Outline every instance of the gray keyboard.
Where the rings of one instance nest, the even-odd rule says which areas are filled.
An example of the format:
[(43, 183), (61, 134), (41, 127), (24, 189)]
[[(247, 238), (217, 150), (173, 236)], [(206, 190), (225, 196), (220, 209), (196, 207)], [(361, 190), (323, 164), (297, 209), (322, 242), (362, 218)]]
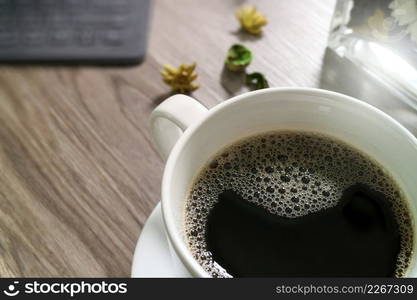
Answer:
[(0, 0), (0, 62), (41, 62), (117, 64), (127, 64), (140, 62), (144, 55), (146, 48), (147, 32), (150, 10), (150, 0)]

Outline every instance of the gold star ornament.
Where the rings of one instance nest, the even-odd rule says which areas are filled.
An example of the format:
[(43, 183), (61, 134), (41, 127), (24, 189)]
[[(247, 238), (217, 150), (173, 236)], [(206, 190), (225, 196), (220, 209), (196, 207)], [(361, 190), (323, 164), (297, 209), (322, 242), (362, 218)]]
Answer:
[(178, 67), (180, 68), (175, 68), (169, 65), (164, 65), (162, 71), (161, 69), (161, 74), (164, 82), (172, 88), (172, 92), (181, 93), (185, 93), (190, 92), (197, 89), (199, 86), (193, 82), (198, 76), (195, 71), (196, 63), (190, 64), (192, 65), (182, 64)]
[(262, 33), (262, 27), (266, 25), (268, 21), (264, 15), (257, 11), (256, 7), (248, 5), (242, 5), (236, 12), (236, 16), (244, 30), (251, 34), (258, 35)]

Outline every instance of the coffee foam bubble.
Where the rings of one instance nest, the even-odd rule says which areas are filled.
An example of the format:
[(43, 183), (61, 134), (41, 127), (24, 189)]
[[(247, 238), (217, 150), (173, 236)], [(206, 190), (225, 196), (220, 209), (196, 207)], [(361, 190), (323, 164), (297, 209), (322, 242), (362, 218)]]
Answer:
[(185, 232), (188, 245), (193, 255), (203, 268), (214, 277), (231, 277), (224, 269), (213, 260), (205, 242), (205, 226), (209, 212), (218, 199), (218, 195), (229, 188), (239, 193), (243, 198), (264, 208), (274, 214), (284, 217), (295, 218), (335, 206), (341, 197), (344, 190), (350, 186), (359, 183), (365, 184), (374, 190), (383, 193), (392, 205), (392, 209), (396, 217), (401, 237), (401, 249), (398, 257), (395, 276), (403, 276), (408, 265), (412, 250), (412, 233), (410, 224), (411, 220), (402, 195), (395, 183), (382, 167), (364, 154), (344, 143), (319, 134), (303, 132), (269, 132), (244, 139), (220, 151), (196, 178), (187, 200), (185, 212)]

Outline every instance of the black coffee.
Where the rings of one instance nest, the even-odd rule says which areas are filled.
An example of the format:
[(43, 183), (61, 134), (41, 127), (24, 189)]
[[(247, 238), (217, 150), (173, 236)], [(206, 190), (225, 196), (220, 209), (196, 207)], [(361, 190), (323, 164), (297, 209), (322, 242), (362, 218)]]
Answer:
[(185, 217), (186, 239), (194, 256), (207, 272), (216, 277), (317, 276), (403, 276), (408, 265), (412, 251), (412, 233), (409, 214), (401, 192), (393, 180), (383, 168), (363, 153), (342, 142), (326, 136), (305, 132), (270, 132), (242, 140), (224, 149), (204, 168), (196, 179), (187, 199)]

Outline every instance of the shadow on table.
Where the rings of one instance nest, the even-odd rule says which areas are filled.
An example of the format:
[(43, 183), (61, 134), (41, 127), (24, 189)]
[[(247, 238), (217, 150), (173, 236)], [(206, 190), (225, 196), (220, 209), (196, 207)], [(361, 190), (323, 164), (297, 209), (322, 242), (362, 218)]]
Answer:
[(151, 99), (151, 106), (154, 108), (164, 101), (165, 100), (170, 97), (176, 94), (177, 93), (172, 92), (168, 92), (166, 93), (160, 94), (156, 96)]
[(235, 95), (239, 92), (241, 91), (245, 84), (245, 72), (233, 72), (227, 69), (224, 64), (220, 77), (221, 83), (221, 84), (224, 89), (230, 97), (234, 96)]
[(240, 42), (254, 41), (258, 40), (262, 38), (262, 34), (254, 35), (247, 32), (241, 28), (237, 30), (230, 33), (237, 37)]
[(346, 59), (340, 57), (332, 50), (327, 48), (323, 61), (320, 82), (320, 88), (338, 92), (360, 99), (378, 108), (388, 114), (410, 130), (413, 134), (417, 136), (417, 112), (412, 108), (401, 100), (401, 96), (378, 80)]

